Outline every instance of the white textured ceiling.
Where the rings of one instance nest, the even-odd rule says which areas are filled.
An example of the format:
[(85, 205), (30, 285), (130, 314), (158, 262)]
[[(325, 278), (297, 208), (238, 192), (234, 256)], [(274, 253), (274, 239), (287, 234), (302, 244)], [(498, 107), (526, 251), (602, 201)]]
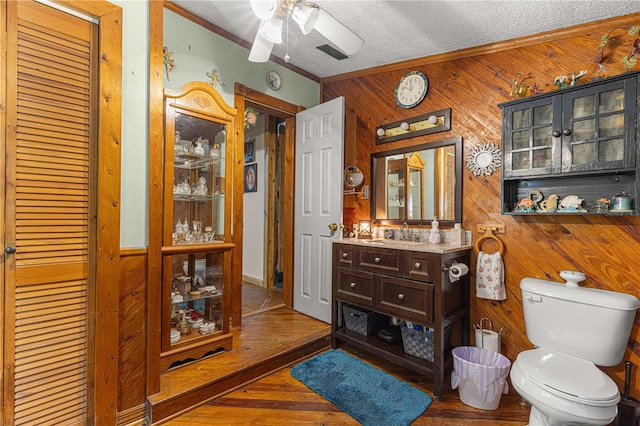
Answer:
[[(528, 1), (520, 0), (498, 1), (479, 1), (435, 0), (411, 1), (395, 0), (391, 1), (373, 0), (364, 1), (340, 0), (316, 0), (315, 3), (351, 29), (365, 41), (364, 46), (351, 57), (339, 61), (318, 50), (316, 46), (329, 43), (316, 30), (305, 36), (293, 21), (288, 32), (290, 63), (318, 77), (323, 78), (345, 73), (417, 58), (473, 47), (607, 18), (640, 12), (640, 1), (605, 0), (593, 1), (572, 0), (556, 1)], [(171, 0), (177, 5), (250, 43), (254, 39), (260, 20), (252, 13), (249, 0)], [(272, 53), (281, 59), (287, 51), (285, 43), (275, 46)], [(594, 57), (597, 49), (594, 45)]]

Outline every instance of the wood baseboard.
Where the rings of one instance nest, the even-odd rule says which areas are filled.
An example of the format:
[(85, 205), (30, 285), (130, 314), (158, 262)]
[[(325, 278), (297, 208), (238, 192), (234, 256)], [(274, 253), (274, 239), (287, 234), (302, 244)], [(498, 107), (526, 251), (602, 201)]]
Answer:
[(143, 403), (137, 406), (121, 411), (117, 412), (117, 426), (145, 426), (150, 424), (150, 422), (146, 416), (146, 404)]
[(263, 280), (257, 278), (244, 275), (242, 277), (243, 282), (245, 282), (265, 288), (266, 286)]

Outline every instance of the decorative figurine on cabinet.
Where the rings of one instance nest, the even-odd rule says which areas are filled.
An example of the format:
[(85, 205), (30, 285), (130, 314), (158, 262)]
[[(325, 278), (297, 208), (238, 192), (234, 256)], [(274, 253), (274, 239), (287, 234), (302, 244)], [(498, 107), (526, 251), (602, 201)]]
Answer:
[(559, 203), (559, 211), (566, 212), (587, 212), (581, 205), (584, 200), (575, 195), (570, 195), (563, 198)]
[(559, 197), (555, 194), (551, 194), (546, 200), (541, 201), (540, 206), (541, 211), (546, 212), (556, 212), (558, 208)]
[(535, 202), (530, 198), (526, 198), (526, 197), (519, 200), (515, 207), (515, 211), (517, 212), (521, 212), (530, 213), (534, 211), (535, 207)]

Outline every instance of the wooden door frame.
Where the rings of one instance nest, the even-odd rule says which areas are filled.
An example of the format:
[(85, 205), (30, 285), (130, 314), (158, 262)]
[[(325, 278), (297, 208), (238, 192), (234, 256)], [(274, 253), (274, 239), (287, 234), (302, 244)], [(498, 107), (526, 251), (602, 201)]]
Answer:
[(246, 103), (255, 106), (265, 113), (285, 120), (286, 124), (283, 147), (284, 163), (282, 167), (284, 186), (282, 190), (283, 204), (283, 238), (285, 247), (283, 259), (283, 301), (286, 306), (293, 307), (293, 226), (295, 159), (295, 115), (304, 108), (252, 89), (240, 83), (236, 83), (234, 89), (234, 107), (238, 109), (238, 119), (236, 120), (237, 136), (236, 158), (238, 164), (234, 171), (234, 231), (234, 243), (237, 247), (234, 251), (232, 263), (232, 325), (241, 326), (242, 310), (242, 284), (243, 213), (243, 169), (242, 164), (244, 157), (244, 129), (243, 116)]
[[(89, 392), (93, 399), (88, 405), (93, 408), (93, 418), (87, 419), (90, 424), (116, 424), (118, 393), (118, 375), (103, 372), (117, 372), (119, 347), (118, 323), (119, 282), (113, 278), (118, 276), (120, 253), (120, 201), (121, 159), (122, 39), (122, 11), (120, 7), (104, 0), (78, 1), (52, 0), (56, 4), (99, 21), (98, 66), (97, 115), (98, 119), (97, 134), (98, 139), (97, 190), (100, 195), (97, 201), (96, 267), (95, 282), (95, 339), (89, 342), (89, 349), (93, 354), (88, 361), (88, 369), (91, 375)], [(0, 113), (2, 124), (6, 123), (6, 92), (7, 70), (2, 68), (0, 72)], [(6, 34), (7, 0), (0, 0), (0, 26), (2, 46), (6, 46)], [(2, 132), (2, 157), (4, 162), (6, 135)], [(2, 48), (2, 63), (6, 64), (6, 49)], [(4, 185), (1, 209), (4, 218)]]
[(118, 324), (119, 290), (118, 273), (120, 266), (121, 119), (122, 113), (122, 10), (119, 6), (102, 0), (80, 1), (54, 0), (58, 4), (99, 20), (100, 29), (99, 46), (98, 138), (97, 191), (99, 195), (97, 203), (97, 245), (95, 303), (96, 323), (94, 379), (95, 388), (94, 399), (94, 424), (116, 424), (118, 399), (118, 374), (103, 374), (108, 371), (118, 372), (119, 344)]

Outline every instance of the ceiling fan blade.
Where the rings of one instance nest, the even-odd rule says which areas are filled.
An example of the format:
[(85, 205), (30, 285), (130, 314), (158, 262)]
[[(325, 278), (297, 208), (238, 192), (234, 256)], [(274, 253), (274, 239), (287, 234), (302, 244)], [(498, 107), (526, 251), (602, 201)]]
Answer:
[(250, 0), (250, 4), (252, 9), (254, 13), (259, 19), (264, 20), (268, 20), (274, 17), (277, 9), (278, 4), (278, 0)]
[(293, 19), (299, 26), (303, 34), (306, 35), (310, 33), (314, 26), (318, 18), (319, 8), (312, 4), (306, 3), (297, 3), (293, 8), (291, 12), (291, 16)]
[(365, 42), (361, 38), (343, 24), (321, 8), (318, 8), (318, 18), (313, 28), (333, 43), (341, 50), (345, 53), (349, 55), (356, 53), (362, 46)]
[(281, 19), (275, 18), (270, 18), (272, 19), (262, 21), (259, 27), (258, 32), (262, 37), (271, 42), (277, 44), (282, 44), (282, 35), (283, 23)]
[(257, 31), (248, 59), (251, 62), (266, 62), (269, 60), (274, 43), (266, 39)]

